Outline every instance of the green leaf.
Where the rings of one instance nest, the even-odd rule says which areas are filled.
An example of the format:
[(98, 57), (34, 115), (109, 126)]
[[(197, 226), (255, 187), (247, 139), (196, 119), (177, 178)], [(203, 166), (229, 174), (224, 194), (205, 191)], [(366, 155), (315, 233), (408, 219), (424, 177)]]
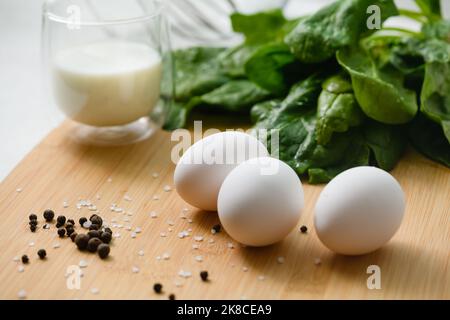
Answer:
[(402, 127), (383, 124), (375, 121), (370, 121), (365, 124), (363, 128), (365, 140), (372, 152), (376, 161), (378, 167), (384, 170), (389, 171), (393, 169), (402, 155), (407, 145), (407, 137)]
[(184, 127), (186, 123), (187, 118), (191, 110), (197, 105), (201, 102), (198, 97), (194, 97), (187, 103), (172, 101), (166, 108), (164, 119), (163, 129), (168, 131), (172, 131)]
[(241, 33), (245, 36), (245, 42), (248, 44), (259, 44), (273, 41), (277, 39), (281, 39), (283, 35), (282, 31), (286, 21), (281, 10), (280, 9), (276, 9), (249, 15), (247, 15), (240, 13), (233, 13), (231, 16), (231, 21), (234, 32)]
[[(223, 72), (216, 57), (225, 50), (221, 48), (194, 47), (187, 49), (174, 51), (173, 55), (175, 67), (175, 99), (181, 101), (187, 101), (193, 97), (206, 93), (218, 87), (227, 82), (229, 78)], [(162, 83), (163, 88), (171, 85)]]
[(436, 15), (440, 17), (441, 15), (441, 11), (440, 0), (415, 0), (416, 3), (424, 14), (428, 16), (431, 16)]
[(367, 27), (367, 22), (368, 14), (366, 13), (369, 6), (377, 4), (380, 8), (382, 21), (391, 16), (399, 14), (393, 0), (341, 0), (328, 5), (311, 16), (300, 21), (295, 29), (286, 36), (285, 40), (293, 52), (302, 62), (309, 63), (315, 63), (324, 61), (333, 57), (338, 49), (351, 45), (355, 45), (358, 41), (361, 35), (371, 32)]
[(231, 48), (222, 53), (218, 58), (221, 66), (225, 73), (229, 76), (235, 78), (245, 77), (245, 65), (247, 62), (260, 47), (260, 45), (251, 45), (243, 44), (236, 47)]
[(296, 59), (285, 44), (279, 43), (271, 43), (258, 49), (245, 64), (245, 73), (249, 79), (268, 91), (275, 93), (281, 93), (285, 91), (288, 85), (284, 72), (285, 69), (292, 66), (296, 61)]
[(448, 123), (450, 120), (450, 61), (446, 63), (434, 62), (426, 64), (425, 71), (425, 78), (421, 94), (421, 111), (432, 120), (442, 125), (449, 144), (450, 142), (450, 133), (448, 129)]
[(351, 76), (355, 97), (364, 113), (369, 117), (380, 122), (388, 124), (401, 124), (410, 121), (415, 115), (418, 109), (415, 92), (411, 90), (407, 89), (403, 86), (403, 76), (398, 71), (392, 70), (378, 70), (372, 60), (362, 50), (355, 48), (347, 48), (338, 51), (337, 56), (338, 61)]
[(413, 146), (420, 152), (429, 158), (445, 165), (450, 168), (450, 145), (444, 134), (441, 126), (423, 116), (419, 116), (409, 124), (409, 138)]
[(341, 75), (336, 75), (327, 79), (323, 84), (323, 90), (319, 97), (318, 102), (316, 133), (316, 139), (319, 144), (326, 144), (330, 141), (331, 137), (334, 132), (345, 132), (351, 127), (360, 125), (364, 119), (364, 115), (358, 105), (353, 93), (352, 87), (350, 81), (345, 78)]
[(440, 21), (436, 21), (426, 24), (424, 24), (422, 28), (422, 33), (428, 38), (434, 38), (446, 41), (446, 42), (450, 43), (450, 21), (448, 20), (438, 20)]
[(261, 101), (268, 99), (271, 95), (271, 93), (252, 82), (247, 80), (232, 80), (218, 88), (202, 96), (200, 101), (204, 104), (218, 106), (230, 111), (243, 111), (249, 107)]

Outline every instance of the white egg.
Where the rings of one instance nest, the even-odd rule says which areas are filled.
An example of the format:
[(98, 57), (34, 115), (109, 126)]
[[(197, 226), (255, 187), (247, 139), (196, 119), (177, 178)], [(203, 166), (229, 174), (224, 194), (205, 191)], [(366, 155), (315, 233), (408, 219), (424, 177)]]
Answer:
[(317, 234), (323, 244), (334, 252), (346, 255), (359, 255), (369, 253), (378, 249), (391, 239), (400, 226), (404, 214), (405, 204), (404, 195), (401, 187), (397, 181), (387, 172), (375, 167), (356, 167), (343, 172), (330, 181), (321, 193), (316, 204), (314, 221)]
[(278, 159), (265, 157), (251, 159), (237, 166), (226, 178), (220, 190), (218, 200), (218, 211), (220, 222), (228, 234), (237, 241), (246, 245), (255, 246), (263, 246), (272, 244), (285, 238), (298, 222), (304, 205), (304, 196), (301, 182), (294, 170)]
[(211, 135), (197, 142), (188, 149), (183, 155), (177, 165), (174, 174), (174, 181), (177, 192), (186, 202), (198, 208), (208, 211), (217, 211), (217, 198), (221, 185), (228, 173), (241, 163), (246, 160), (260, 156), (267, 156), (268, 152), (265, 146), (253, 136), (242, 132), (230, 131)]

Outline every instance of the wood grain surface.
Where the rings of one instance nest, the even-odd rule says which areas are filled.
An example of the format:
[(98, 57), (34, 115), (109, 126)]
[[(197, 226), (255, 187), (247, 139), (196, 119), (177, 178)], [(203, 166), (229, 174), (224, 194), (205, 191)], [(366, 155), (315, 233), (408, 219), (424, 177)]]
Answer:
[[(167, 299), (168, 294), (174, 293), (178, 299), (387, 299), (450, 299), (449, 253), (450, 249), (450, 170), (409, 151), (393, 172), (405, 191), (407, 202), (406, 214), (400, 229), (393, 239), (381, 249), (371, 254), (358, 257), (346, 257), (333, 254), (320, 243), (313, 229), (313, 208), (322, 186), (304, 185), (306, 206), (297, 228), (282, 242), (265, 248), (242, 247), (222, 232), (213, 235), (210, 230), (218, 221), (217, 214), (202, 212), (183, 203), (173, 188), (172, 178), (174, 166), (170, 159), (172, 145), (169, 133), (159, 132), (149, 140), (131, 146), (112, 148), (97, 148), (77, 145), (68, 138), (69, 124), (65, 123), (53, 132), (22, 161), (0, 186), (0, 299), (17, 299), (18, 291), (25, 290), (29, 299)], [(78, 251), (69, 238), (59, 239), (54, 224), (46, 231), (41, 213), (48, 208), (77, 221), (82, 216), (89, 216), (94, 212), (85, 208), (77, 209), (76, 204), (81, 199), (90, 199), (97, 207), (102, 217), (110, 223), (115, 220), (124, 226), (113, 230), (121, 236), (113, 240), (110, 259), (102, 260), (96, 255)], [(78, 265), (81, 259), (88, 261), (79, 289), (68, 289), (66, 274), (70, 265)], [(368, 265), (378, 265), (381, 269), (381, 290), (367, 289)], [(35, 212), (39, 218), (39, 228), (35, 234), (28, 229), (28, 215)], [(21, 263), (13, 260), (23, 254), (29, 255), (31, 261), (19, 272)], [(152, 289), (154, 282), (163, 283), (163, 294), (157, 296)], [(202, 269), (210, 273), (210, 282), (202, 282), (198, 275)], [(37, 250), (42, 248), (47, 250), (46, 261), (37, 259)], [(110, 210), (112, 202), (125, 209), (125, 213), (117, 213)], [(143, 229), (134, 239), (126, 227)], [(180, 270), (192, 272), (192, 276), (186, 279), (178, 275)], [(178, 233), (191, 229), (190, 236), (180, 239)], [(300, 233), (298, 229), (302, 224), (309, 227), (307, 234)], [(193, 236), (202, 236), (204, 240), (196, 243)], [(150, 218), (150, 211), (157, 212), (158, 218)], [(187, 219), (182, 218), (184, 208), (188, 208)], [(278, 263), (277, 257), (284, 257), (284, 263)], [(173, 190), (165, 192), (165, 186), (171, 186)], [(203, 261), (197, 261), (196, 256), (202, 256)], [(62, 207), (65, 200), (69, 207)], [(137, 254), (141, 249), (145, 255)], [(322, 264), (315, 263), (319, 258)]]

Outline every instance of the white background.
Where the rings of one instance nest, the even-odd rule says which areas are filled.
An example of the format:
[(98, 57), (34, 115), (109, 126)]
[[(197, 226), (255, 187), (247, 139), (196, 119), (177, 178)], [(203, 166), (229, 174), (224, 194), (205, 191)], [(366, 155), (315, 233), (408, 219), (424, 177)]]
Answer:
[[(50, 103), (42, 83), (40, 46), (41, 10), (43, 0), (0, 0), (0, 182), (14, 167), (46, 134), (63, 120), (63, 115)], [(331, 1), (328, 0), (292, 0), (288, 8), (289, 15), (293, 15), (315, 11), (319, 7)], [(447, 18), (450, 11), (450, 1), (443, 1)], [(396, 1), (403, 6), (411, 7), (411, 1), (405, 0)], [(256, 3), (260, 4), (261, 0), (244, 0), (247, 4)]]

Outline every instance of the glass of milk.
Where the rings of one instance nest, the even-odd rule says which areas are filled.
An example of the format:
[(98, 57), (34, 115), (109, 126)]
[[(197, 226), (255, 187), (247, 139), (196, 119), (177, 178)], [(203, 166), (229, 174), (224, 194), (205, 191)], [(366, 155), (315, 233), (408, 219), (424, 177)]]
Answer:
[(167, 25), (164, 18), (162, 0), (48, 0), (44, 3), (42, 41), (46, 67), (48, 71), (50, 87), (54, 101), (71, 121), (72, 128), (71, 135), (79, 142), (97, 145), (119, 145), (133, 143), (148, 138), (160, 124), (167, 105), (171, 101), (172, 87), (171, 75), (173, 74)]

